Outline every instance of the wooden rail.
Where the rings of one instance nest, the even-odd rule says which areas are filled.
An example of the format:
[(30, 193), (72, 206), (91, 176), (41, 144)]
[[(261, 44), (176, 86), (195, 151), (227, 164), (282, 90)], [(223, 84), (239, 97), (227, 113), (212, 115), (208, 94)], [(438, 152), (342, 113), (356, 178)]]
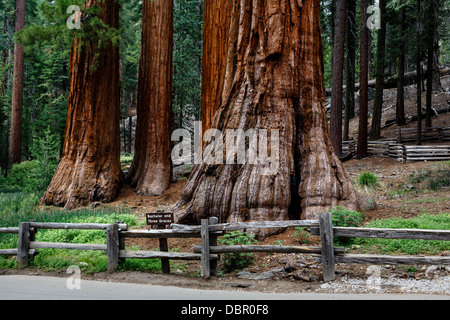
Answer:
[[(369, 238), (392, 239), (431, 240), (450, 241), (450, 230), (432, 230), (410, 229), (390, 229), (368, 228), (332, 227), (333, 236), (352, 238)], [(378, 255), (360, 254), (362, 255), (347, 254), (335, 256), (335, 262), (340, 263), (380, 264), (386, 264), (429, 265), (450, 265), (450, 257), (434, 256), (429, 256), (425, 257), (419, 256), (400, 256)], [(321, 231), (319, 228), (311, 228), (312, 235), (319, 235)], [(319, 263), (323, 260), (323, 256), (318, 258)]]
[[(201, 273), (203, 277), (209, 277), (217, 274), (217, 263), (220, 254), (229, 253), (245, 253), (254, 252), (277, 253), (303, 253), (315, 255), (322, 265), (325, 282), (335, 280), (335, 263), (389, 264), (421, 264), (450, 265), (450, 257), (432, 256), (398, 256), (376, 255), (363, 255), (345, 254), (345, 249), (334, 247), (333, 236), (346, 237), (402, 239), (416, 239), (450, 241), (450, 230), (389, 229), (369, 228), (353, 228), (333, 227), (330, 213), (324, 213), (319, 216), (319, 220), (272, 221), (218, 224), (217, 218), (203, 219), (200, 226), (192, 226), (173, 224), (172, 229), (162, 230), (155, 229), (147, 230), (128, 230), (128, 226), (122, 223), (106, 224), (79, 224), (22, 222), (18, 228), (0, 228), (0, 233), (13, 233), (19, 235), (18, 249), (0, 249), (0, 255), (16, 256), (19, 268), (25, 268), (28, 264), (28, 260), (38, 254), (38, 249), (44, 248), (82, 250), (98, 250), (106, 252), (108, 264), (108, 272), (114, 272), (120, 260), (132, 258), (139, 259), (151, 259), (198, 260), (201, 264)], [(288, 228), (291, 227), (310, 227), (312, 235), (319, 235), (321, 239), (321, 247), (258, 245), (218, 246), (217, 238), (225, 232), (239, 230), (273, 228)], [(91, 244), (57, 243), (35, 241), (35, 236), (39, 229), (57, 229), (106, 230), (106, 244)], [(141, 251), (125, 250), (125, 242), (126, 238), (201, 238), (201, 245), (195, 245), (192, 252)]]
[[(450, 160), (450, 145), (440, 145), (418, 146), (408, 146), (401, 143), (397, 143), (393, 141), (368, 141), (368, 154), (372, 156), (391, 158), (403, 163), (421, 161), (441, 161)], [(343, 153), (348, 153), (355, 154), (354, 141), (344, 141)]]
[[(450, 127), (433, 127), (429, 128), (422, 128), (422, 141), (445, 141), (450, 140)], [(411, 142), (417, 141), (417, 128), (406, 128), (398, 127), (398, 143)]]

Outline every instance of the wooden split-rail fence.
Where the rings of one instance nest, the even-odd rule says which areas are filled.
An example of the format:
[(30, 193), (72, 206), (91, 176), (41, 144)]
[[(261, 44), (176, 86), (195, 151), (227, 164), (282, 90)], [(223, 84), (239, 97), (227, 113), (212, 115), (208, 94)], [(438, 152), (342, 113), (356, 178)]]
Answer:
[[(443, 161), (450, 160), (450, 145), (441, 145), (417, 146), (415, 145), (411, 146), (395, 142), (396, 141), (368, 141), (368, 152), (369, 156), (372, 156), (386, 158), (391, 158), (403, 163), (422, 161)], [(356, 149), (356, 141), (343, 141), (343, 154), (348, 154), (355, 155)]]
[[(450, 127), (427, 127), (422, 129), (421, 136), (422, 141), (450, 141)], [(398, 137), (397, 142), (400, 143), (409, 142), (413, 142), (417, 141), (417, 128), (408, 128), (398, 127)]]
[[(450, 241), (450, 230), (385, 229), (336, 227), (332, 225), (331, 213), (322, 213), (317, 220), (302, 220), (232, 223), (218, 224), (217, 218), (202, 219), (200, 226), (192, 226), (173, 224), (171, 229), (129, 230), (127, 225), (122, 223), (106, 224), (82, 224), (23, 222), (18, 228), (0, 228), (0, 233), (18, 233), (18, 249), (0, 249), (0, 255), (17, 256), (18, 267), (23, 268), (28, 266), (29, 259), (33, 258), (41, 248), (84, 250), (100, 250), (106, 252), (108, 264), (107, 271), (113, 273), (121, 259), (135, 258), (139, 259), (184, 260), (197, 260), (201, 262), (201, 275), (207, 278), (217, 274), (217, 262), (223, 253), (246, 253), (253, 252), (276, 253), (300, 253), (316, 255), (318, 262), (322, 262), (324, 281), (331, 281), (335, 279), (335, 263), (377, 264), (438, 265), (450, 265), (450, 256), (399, 256), (356, 254), (346, 254), (344, 248), (334, 248), (334, 236), (345, 237), (372, 238), (407, 239), (441, 240)], [(312, 235), (321, 235), (321, 247), (270, 245), (247, 245), (219, 246), (217, 241), (218, 237), (228, 231), (274, 228), (287, 228), (291, 227), (310, 228)], [(106, 230), (106, 244), (83, 244), (39, 242), (35, 240), (38, 229), (61, 229)], [(193, 252), (169, 252), (167, 247), (162, 249), (168, 251), (138, 251), (125, 249), (125, 242), (126, 238), (201, 238), (201, 245), (195, 246)], [(168, 273), (170, 269), (165, 268), (163, 263), (163, 272)]]

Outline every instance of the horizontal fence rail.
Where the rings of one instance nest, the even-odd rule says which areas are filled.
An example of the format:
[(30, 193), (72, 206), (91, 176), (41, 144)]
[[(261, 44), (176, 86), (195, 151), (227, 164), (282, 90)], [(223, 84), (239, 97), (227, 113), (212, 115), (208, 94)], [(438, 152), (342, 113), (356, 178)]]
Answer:
[[(396, 239), (408, 239), (415, 240), (419, 239), (426, 240), (437, 240), (450, 241), (450, 230), (437, 230), (405, 229), (392, 229), (370, 228), (335, 227), (333, 227), (333, 232), (334, 236), (354, 238), (373, 238)], [(312, 235), (320, 235), (318, 228), (312, 228), (311, 231)]]
[[(297, 253), (310, 254), (316, 256), (318, 262), (322, 263), (324, 281), (331, 281), (335, 279), (335, 263), (348, 263), (369, 264), (450, 265), (450, 257), (440, 256), (401, 256), (354, 254), (346, 254), (344, 248), (334, 247), (334, 237), (397, 239), (416, 239), (450, 241), (450, 230), (391, 229), (335, 227), (332, 224), (331, 213), (322, 213), (317, 220), (268, 221), (252, 222), (226, 223), (218, 224), (218, 218), (203, 219), (200, 226), (172, 224), (172, 229), (129, 230), (127, 225), (120, 222), (112, 224), (88, 224), (23, 222), (17, 227), (0, 228), (0, 233), (7, 233), (18, 234), (18, 249), (0, 249), (0, 255), (17, 256), (18, 267), (22, 268), (28, 266), (28, 260), (38, 254), (38, 249), (48, 248), (53, 249), (86, 250), (97, 250), (106, 252), (108, 264), (108, 272), (114, 272), (120, 259), (161, 259), (163, 272), (169, 273), (168, 260), (187, 260), (200, 261), (202, 277), (209, 277), (217, 274), (217, 262), (220, 258), (220, 254), (235, 253)], [(321, 236), (321, 247), (269, 245), (245, 245), (219, 246), (216, 238), (228, 231), (274, 228), (289, 228), (292, 227), (308, 227), (313, 235)], [(34, 239), (39, 229), (52, 229), (105, 230), (106, 238), (106, 244), (85, 244), (41, 242)], [(160, 251), (125, 250), (125, 239), (139, 238), (160, 239)], [(169, 252), (166, 240), (170, 238), (201, 238), (201, 245), (194, 245), (193, 252)]]
[[(427, 240), (450, 241), (450, 230), (434, 230), (412, 229), (392, 229), (370, 228), (334, 227), (333, 227), (332, 232), (334, 236), (352, 238), (368, 238), (391, 239)], [(409, 265), (450, 265), (450, 257), (440, 256), (393, 256), (387, 255), (351, 254), (335, 255), (335, 263), (354, 263), (374, 265), (378, 264)], [(311, 228), (311, 235), (319, 235), (321, 231), (319, 228)], [(318, 257), (318, 262), (322, 262), (323, 257)]]
[[(417, 146), (409, 146), (404, 144), (404, 143), (417, 141), (417, 128), (399, 128), (397, 141), (390, 140), (368, 141), (368, 156), (391, 158), (403, 163), (421, 161), (441, 161), (450, 160), (450, 145), (446, 144), (439, 145)], [(422, 141), (450, 141), (450, 127), (444, 128), (424, 128), (422, 132)], [(357, 141), (352, 140), (350, 141), (343, 141), (343, 154), (355, 155)]]

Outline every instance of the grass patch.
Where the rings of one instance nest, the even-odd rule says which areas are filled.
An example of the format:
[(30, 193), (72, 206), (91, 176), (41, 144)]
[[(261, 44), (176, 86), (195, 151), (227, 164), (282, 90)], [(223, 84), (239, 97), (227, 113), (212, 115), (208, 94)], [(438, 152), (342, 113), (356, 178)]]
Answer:
[(358, 185), (365, 190), (368, 191), (376, 190), (381, 188), (381, 185), (379, 181), (379, 177), (377, 175), (370, 172), (363, 172), (358, 175)]
[[(429, 254), (434, 255), (440, 252), (450, 250), (450, 241), (411, 240), (397, 239), (367, 239), (359, 238), (354, 241), (369, 252), (375, 252), (387, 254), (395, 253), (412, 255), (423, 254)], [(392, 219), (375, 220), (365, 226), (369, 228), (411, 229), (450, 230), (450, 213), (443, 213), (438, 215), (422, 214), (411, 219), (392, 218)]]
[(433, 191), (437, 191), (443, 189), (441, 188), (450, 187), (450, 164), (447, 160), (447, 162), (442, 162), (435, 166), (430, 169), (423, 169), (413, 172), (409, 177), (409, 182), (416, 186), (417, 188), (422, 189), (428, 189)]
[[(73, 223), (113, 223), (117, 221), (122, 221), (132, 227), (136, 227), (142, 224), (137, 217), (128, 210), (121, 208), (113, 208), (102, 207), (94, 209), (90, 208), (75, 210), (67, 210), (52, 208), (38, 208), (40, 195), (33, 193), (0, 193), (0, 227), (16, 227), (22, 222), (33, 220), (38, 222)], [(107, 260), (105, 252), (97, 251), (64, 250), (50, 249), (38, 249), (39, 253), (30, 264), (29, 266), (46, 270), (64, 270), (73, 265), (78, 265), (82, 270), (90, 273), (107, 271)], [(36, 235), (36, 241), (45, 242), (79, 243), (106, 244), (106, 235), (104, 230), (39, 230)], [(161, 270), (160, 260), (144, 260), (126, 259), (125, 263), (119, 266), (118, 270), (152, 271)], [(12, 249), (17, 248), (18, 234), (0, 234), (0, 249)], [(0, 268), (16, 268), (16, 258), (0, 256)], [(137, 250), (140, 248), (132, 248)]]

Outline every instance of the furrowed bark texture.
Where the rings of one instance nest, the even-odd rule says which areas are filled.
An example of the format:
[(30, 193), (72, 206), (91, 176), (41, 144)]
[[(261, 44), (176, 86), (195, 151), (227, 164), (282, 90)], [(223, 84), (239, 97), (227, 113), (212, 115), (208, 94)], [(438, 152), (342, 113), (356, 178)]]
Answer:
[(138, 117), (136, 131), (135, 156), (127, 178), (140, 195), (160, 196), (169, 186), (172, 175), (171, 148), (172, 113), (172, 63), (173, 41), (173, 0), (144, 0), (143, 5), (142, 39), (141, 56), (139, 71), (137, 114)]
[(215, 113), (220, 103), (221, 94), (227, 55), (227, 43), (231, 14), (231, 2), (227, 0), (205, 0), (203, 31), (203, 48), (201, 98), (201, 113), (202, 127), (203, 133), (211, 129)]
[[(226, 138), (226, 129), (267, 129), (269, 137), (274, 129), (279, 130), (279, 169), (274, 175), (263, 175), (264, 166), (260, 163), (250, 164), (248, 160), (243, 164), (209, 165), (205, 163), (195, 166), (180, 200), (173, 208), (178, 222), (189, 223), (198, 223), (200, 219), (212, 216), (218, 217), (220, 221), (236, 222), (241, 221), (284, 220), (294, 217), (317, 218), (318, 214), (337, 205), (356, 209), (356, 195), (345, 170), (332, 149), (324, 104), (325, 93), (322, 81), (323, 63), (320, 30), (320, 6), (318, 0), (291, 1), (285, 0), (238, 0), (232, 2), (233, 6), (229, 35), (227, 61), (221, 103), (214, 118), (213, 127), (221, 130)], [(271, 229), (257, 234), (262, 237)]]
[[(91, 41), (82, 45), (79, 39), (74, 38), (71, 54), (71, 78), (66, 129), (62, 158), (52, 181), (43, 197), (42, 202), (47, 205), (64, 206), (71, 209), (96, 201), (109, 202), (115, 198), (119, 190), (121, 180), (119, 132), (119, 49), (110, 45), (99, 50), (100, 54), (96, 57), (99, 52), (96, 41)], [(88, 1), (86, 5), (90, 7), (97, 4), (102, 8), (101, 18), (106, 24), (115, 28), (119, 28), (119, 9), (118, 2), (114, 0), (107, 0), (102, 2)]]

